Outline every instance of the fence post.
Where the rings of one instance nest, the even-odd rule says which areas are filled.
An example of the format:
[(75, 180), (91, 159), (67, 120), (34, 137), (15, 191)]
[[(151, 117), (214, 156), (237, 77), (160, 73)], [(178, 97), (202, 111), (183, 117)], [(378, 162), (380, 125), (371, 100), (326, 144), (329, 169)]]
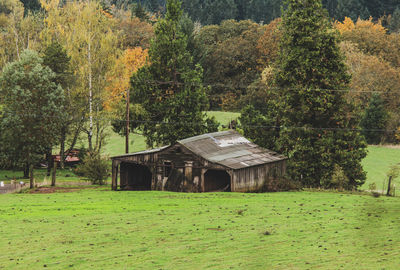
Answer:
[(56, 179), (57, 163), (55, 159), (54, 160), (53, 164), (52, 177), (52, 181), (51, 186), (55, 186), (56, 184)]

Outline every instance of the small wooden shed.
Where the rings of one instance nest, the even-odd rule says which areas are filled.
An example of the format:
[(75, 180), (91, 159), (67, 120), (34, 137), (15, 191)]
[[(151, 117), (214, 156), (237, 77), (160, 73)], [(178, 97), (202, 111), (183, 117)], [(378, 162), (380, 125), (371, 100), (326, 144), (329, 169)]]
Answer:
[[(121, 190), (151, 190), (185, 192), (202, 192), (221, 191), (244, 192), (258, 192), (267, 191), (277, 184), (285, 173), (287, 158), (272, 151), (260, 147), (245, 138), (233, 130), (207, 134), (178, 141), (173, 145), (136, 153), (112, 157), (112, 189), (117, 191), (119, 186)], [(118, 184), (118, 174), (120, 179)]]

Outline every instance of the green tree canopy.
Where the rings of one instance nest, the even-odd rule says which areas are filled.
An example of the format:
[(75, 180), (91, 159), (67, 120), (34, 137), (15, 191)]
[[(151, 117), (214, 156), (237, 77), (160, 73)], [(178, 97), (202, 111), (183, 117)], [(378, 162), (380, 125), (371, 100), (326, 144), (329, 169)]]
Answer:
[[(204, 69), (204, 79), (206, 83), (211, 85), (210, 99), (212, 108), (217, 108), (222, 104), (225, 109), (236, 109), (241, 95), (246, 93), (246, 89), (258, 76), (260, 72), (257, 70), (259, 51), (257, 47), (259, 40), (263, 33), (264, 27), (249, 20), (241, 21), (227, 20), (218, 25), (204, 26), (196, 37), (197, 51), (199, 61)], [(233, 100), (229, 99), (229, 95), (234, 96)]]
[(42, 157), (43, 153), (57, 143), (60, 127), (63, 120), (63, 106), (64, 96), (62, 88), (54, 83), (55, 75), (51, 69), (43, 65), (43, 61), (36, 52), (27, 50), (21, 54), (20, 60), (7, 64), (4, 69), (0, 79), (1, 91), (1, 96), (3, 104), (3, 114), (0, 125), (1, 130), (0, 139), (3, 156), (14, 162), (14, 164), (33, 165), (37, 163)]

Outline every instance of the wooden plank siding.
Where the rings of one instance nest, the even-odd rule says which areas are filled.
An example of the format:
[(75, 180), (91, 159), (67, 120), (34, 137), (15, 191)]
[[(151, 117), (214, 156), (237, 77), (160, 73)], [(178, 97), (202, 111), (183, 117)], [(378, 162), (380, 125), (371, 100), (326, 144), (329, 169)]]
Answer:
[(284, 160), (279, 162), (270, 163), (263, 165), (252, 167), (245, 168), (233, 171), (232, 176), (232, 191), (237, 192), (264, 192), (273, 190), (279, 180), (285, 175), (286, 171), (286, 161)]
[[(129, 185), (129, 173), (124, 164), (137, 164), (145, 166), (151, 171), (152, 177), (151, 190), (186, 192), (205, 192), (204, 182), (205, 180), (204, 176), (207, 171), (211, 169), (216, 170), (225, 170), (231, 177), (231, 192), (259, 192), (268, 191), (279, 178), (285, 174), (286, 162), (285, 160), (262, 165), (234, 170), (208, 161), (201, 157), (197, 156), (181, 144), (178, 143), (173, 146), (155, 153), (147, 153), (136, 155), (113, 158), (112, 177), (112, 189), (117, 191), (117, 185), (118, 171), (120, 176), (120, 187), (123, 189)], [(181, 182), (179, 185), (175, 184), (173, 189), (166, 188), (168, 181), (172, 180), (165, 177), (164, 170), (166, 166), (164, 162), (170, 162), (176, 178), (180, 177), (184, 180), (174, 179)]]
[(229, 190), (235, 192), (259, 192), (276, 190), (277, 184), (286, 171), (286, 157), (280, 155), (267, 149), (262, 148), (252, 143), (233, 130), (215, 133), (205, 134), (179, 141), (170, 146), (112, 158), (112, 190), (118, 190), (118, 173), (120, 177), (119, 186), (121, 190), (151, 190), (185, 192), (197, 192)]

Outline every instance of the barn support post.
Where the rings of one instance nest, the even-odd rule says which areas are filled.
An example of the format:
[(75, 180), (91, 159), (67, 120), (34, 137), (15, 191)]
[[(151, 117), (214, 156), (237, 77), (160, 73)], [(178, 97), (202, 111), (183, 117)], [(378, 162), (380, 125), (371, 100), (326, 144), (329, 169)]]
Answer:
[(192, 180), (193, 176), (193, 161), (185, 161), (185, 176), (188, 180)]
[(207, 171), (208, 170), (204, 168), (202, 169), (201, 170), (201, 192), (205, 192), (205, 174)]
[(230, 178), (230, 184), (231, 192), (234, 192), (235, 190), (234, 175), (234, 174), (233, 170), (227, 170), (225, 171), (229, 174)]
[(118, 188), (118, 167), (119, 165), (117, 161), (113, 160), (112, 163), (112, 190), (116, 191)]

